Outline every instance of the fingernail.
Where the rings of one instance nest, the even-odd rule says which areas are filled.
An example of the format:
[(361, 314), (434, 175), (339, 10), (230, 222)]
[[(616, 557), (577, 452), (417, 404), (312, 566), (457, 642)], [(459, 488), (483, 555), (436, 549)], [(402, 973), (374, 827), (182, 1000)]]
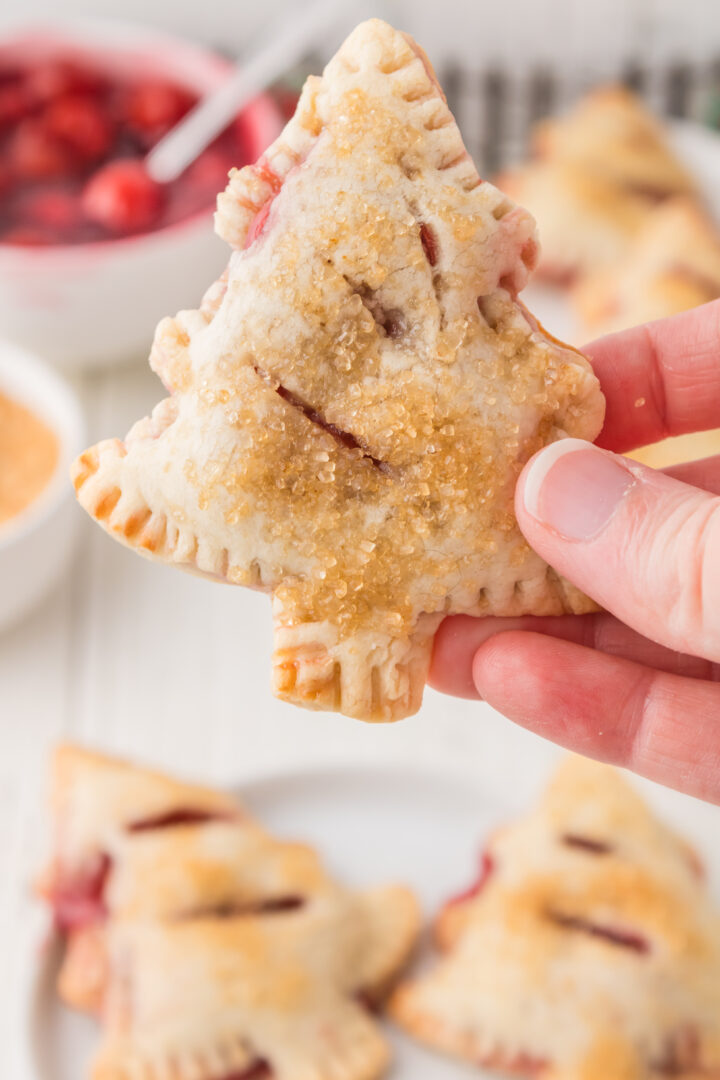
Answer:
[(567, 540), (588, 541), (598, 536), (611, 520), (618, 506), (635, 482), (634, 477), (615, 457), (581, 440), (565, 439), (553, 444), (540, 453), (531, 464), (524, 481), (523, 500), (528, 513)]

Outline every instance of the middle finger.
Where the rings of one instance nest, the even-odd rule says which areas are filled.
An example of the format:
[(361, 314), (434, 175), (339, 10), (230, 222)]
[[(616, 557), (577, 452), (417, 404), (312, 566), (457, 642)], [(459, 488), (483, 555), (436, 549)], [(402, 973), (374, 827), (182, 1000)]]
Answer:
[(493, 635), (507, 631), (523, 630), (543, 634), (593, 648), (610, 655), (619, 656), (658, 670), (687, 677), (720, 681), (720, 665), (669, 649), (637, 633), (605, 611), (594, 614), (550, 617), (527, 616), (507, 618), (491, 617), (477, 618), (465, 615), (450, 616), (443, 621), (436, 635), (429, 679), (430, 685), (443, 692), (460, 697), (475, 699), (479, 696), (472, 680), (472, 662), (477, 649)]

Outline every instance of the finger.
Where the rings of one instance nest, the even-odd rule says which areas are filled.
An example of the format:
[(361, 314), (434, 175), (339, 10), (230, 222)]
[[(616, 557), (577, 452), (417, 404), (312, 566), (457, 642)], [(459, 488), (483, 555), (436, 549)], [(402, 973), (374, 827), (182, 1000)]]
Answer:
[[(529, 630), (572, 641), (610, 654), (624, 657), (657, 669), (690, 677), (707, 679), (715, 677), (714, 666), (710, 662), (666, 648), (635, 632), (607, 613), (584, 616), (500, 618), (489, 617), (451, 616), (444, 620), (436, 635), (429, 678), (430, 685), (442, 692), (464, 698), (477, 699), (478, 695), (472, 677), (472, 662), (476, 650), (494, 634), (510, 630)], [(664, 471), (669, 475), (713, 493), (720, 494), (720, 456), (671, 467)]]
[(557, 571), (640, 634), (677, 651), (720, 661), (720, 498), (687, 485), (671, 477), (577, 439), (563, 439), (547, 447), (532, 458), (520, 477), (515, 499), (518, 522), (530, 545)]
[(600, 339), (585, 348), (605, 394), (607, 406), (604, 427), (597, 444), (619, 452), (650, 444), (668, 436), (714, 428), (720, 425), (720, 301), (715, 301), (691, 311)]
[(524, 633), (496, 634), (477, 651), (473, 667), (474, 679), (480, 696), (512, 720), (546, 738), (585, 755), (629, 768), (663, 784), (714, 802), (720, 802), (720, 685), (653, 671), (632, 662), (544, 636)]
[(663, 470), (665, 474), (714, 494), (720, 494), (720, 454), (710, 457), (673, 466)]
[(497, 618), (492, 617), (476, 618), (464, 615), (452, 616), (442, 622), (435, 638), (429, 681), (434, 688), (457, 697), (477, 699), (478, 693), (473, 676), (473, 662), (477, 650), (494, 635), (511, 631), (527, 631), (575, 643), (615, 656), (620, 656), (651, 668), (691, 678), (711, 680), (720, 678), (720, 667), (704, 659), (680, 653), (660, 645), (637, 633), (606, 612), (582, 616)]

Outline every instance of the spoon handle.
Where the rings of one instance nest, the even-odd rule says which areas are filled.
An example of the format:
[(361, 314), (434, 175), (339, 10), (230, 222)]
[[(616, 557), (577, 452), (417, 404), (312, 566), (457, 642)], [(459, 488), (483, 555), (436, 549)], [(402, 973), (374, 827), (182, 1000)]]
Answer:
[(153, 180), (164, 183), (174, 181), (228, 124), (245, 104), (272, 83), (303, 56), (315, 43), (319, 34), (337, 19), (345, 5), (345, 0), (315, 0), (307, 7), (302, 8), (280, 34), (273, 37), (249, 60), (238, 64), (228, 79), (214, 92), (202, 100), (166, 135), (159, 141), (146, 158), (146, 169)]

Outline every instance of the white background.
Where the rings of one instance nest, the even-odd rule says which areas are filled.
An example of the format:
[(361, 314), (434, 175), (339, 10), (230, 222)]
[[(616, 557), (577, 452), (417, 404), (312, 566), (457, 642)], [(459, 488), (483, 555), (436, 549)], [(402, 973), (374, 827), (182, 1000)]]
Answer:
[[(479, 65), (497, 58), (516, 63), (546, 58), (562, 65), (602, 65), (615, 55), (628, 53), (654, 57), (707, 57), (717, 53), (719, 16), (717, 0), (477, 0), (358, 0), (350, 5), (352, 20), (380, 14), (417, 36), (434, 60), (441, 60), (450, 55), (461, 57), (465, 62)], [(0, 23), (29, 19), (76, 15), (108, 16), (155, 24), (241, 52), (253, 35), (269, 23), (303, 7), (295, 0), (200, 0), (3, 0), (0, 10)]]

